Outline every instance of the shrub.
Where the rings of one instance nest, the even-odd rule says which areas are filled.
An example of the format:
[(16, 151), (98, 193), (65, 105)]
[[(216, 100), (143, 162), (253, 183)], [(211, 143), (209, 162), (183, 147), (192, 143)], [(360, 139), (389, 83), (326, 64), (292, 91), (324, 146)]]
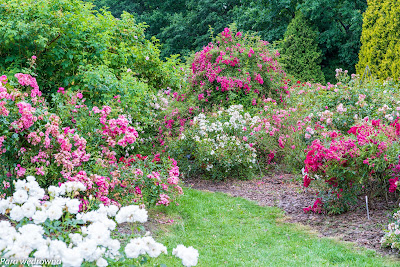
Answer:
[[(135, 170), (143, 174), (152, 174), (154, 185), (146, 183), (142, 175), (121, 175), (119, 170), (118, 159), (123, 156), (129, 157), (130, 146), (135, 143), (138, 134), (128, 119), (117, 106), (103, 106), (101, 109), (95, 106), (91, 110), (84, 104), (85, 100), (81, 92), (66, 91), (61, 87), (55, 98), (59, 116), (50, 112), (40, 91), (35, 78), (25, 74), (17, 74), (19, 86), (12, 86), (12, 82), (8, 83), (6, 76), (2, 76), (2, 86), (0, 86), (1, 111), (0, 116), (1, 123), (0, 128), (1, 152), (0, 156), (2, 181), (1, 193), (13, 194), (13, 181), (25, 175), (37, 175), (39, 184), (46, 187), (65, 181), (80, 181), (88, 188), (87, 193), (91, 194), (107, 205), (116, 202), (121, 190), (144, 191), (124, 200), (128, 202), (133, 200), (143, 202), (147, 204), (155, 204), (168, 197), (169, 201), (165, 201), (161, 204), (168, 205), (174, 198), (176, 192), (166, 186), (170, 170), (176, 170), (177, 166), (169, 164), (158, 157), (159, 165), (155, 166), (137, 165)], [(179, 172), (175, 171), (174, 185), (178, 185), (179, 179)], [(178, 186), (177, 193), (182, 193)]]
[(282, 56), (280, 60), (283, 64), (284, 68), (288, 74), (290, 74), (303, 81), (314, 81), (323, 83), (325, 81), (323, 72), (322, 72), (320, 64), (322, 60), (322, 54), (318, 46), (317, 38), (318, 32), (313, 29), (300, 11), (298, 11), (294, 19), (290, 22), (284, 35), (284, 39), (281, 44), (280, 49)]
[(285, 93), (285, 88), (282, 82), (285, 76), (277, 60), (279, 53), (271, 49), (269, 43), (261, 40), (255, 36), (241, 33), (232, 27), (227, 28), (214, 39), (213, 42), (204, 47), (202, 51), (196, 53), (190, 61), (192, 73), (190, 80), (192, 87), (190, 93), (187, 97), (192, 97), (196, 99), (199, 107), (203, 109), (208, 110), (215, 106), (229, 107), (231, 105), (235, 105), (240, 104), (248, 108), (255, 106), (264, 98), (270, 97), (279, 100), (283, 100), (282, 97)]
[(382, 1), (369, 1), (367, 9), (363, 16), (363, 23), (361, 39), (362, 46), (359, 55), (359, 61), (356, 67), (358, 74), (363, 74), (367, 65), (369, 67), (373, 75), (380, 79), (385, 79), (389, 77), (395, 79), (400, 78), (400, 68), (398, 64), (399, 60), (400, 60), (398, 52), (400, 49), (400, 26), (397, 20), (400, 14), (400, 4), (398, 1), (388, 0)]
[(365, 121), (363, 124), (354, 126), (348, 131), (349, 136), (344, 136), (340, 133), (334, 132), (327, 133), (322, 141), (318, 139), (314, 141), (308, 148), (306, 152), (304, 186), (308, 187), (313, 180), (318, 180), (326, 185), (328, 195), (335, 195), (334, 199), (322, 199), (325, 208), (332, 213), (341, 213), (347, 208), (349, 199), (357, 197), (352, 188), (362, 185), (372, 198), (376, 193), (382, 193), (382, 190), (388, 190), (394, 193), (393, 184), (389, 189), (389, 184), (398, 179), (400, 168), (400, 162), (398, 156), (400, 153), (398, 142), (400, 137), (400, 125), (397, 120), (389, 125), (380, 124), (380, 120)]
[(250, 116), (249, 113), (244, 113), (242, 105), (228, 107), (230, 108), (226, 110), (222, 109), (215, 113), (205, 115), (202, 112), (191, 121), (191, 126), (185, 130), (177, 141), (171, 143), (169, 148), (172, 155), (179, 159), (181, 168), (186, 174), (194, 172), (216, 180), (222, 180), (228, 177), (232, 177), (242, 179), (247, 179), (251, 178), (251, 174), (257, 171), (257, 153), (254, 147), (256, 140), (252, 127), (259, 118)]
[[(67, 182), (57, 187), (49, 187), (47, 191), (40, 187), (33, 176), (29, 176), (24, 180), (18, 180), (15, 184), (15, 191), (12, 196), (5, 199), (0, 199), (0, 213), (8, 216), (13, 224), (6, 220), (0, 221), (0, 239), (1, 243), (0, 254), (9, 264), (22, 264), (22, 260), (26, 260), (27, 263), (44, 265), (51, 264), (62, 264), (66, 266), (80, 266), (84, 263), (90, 263), (99, 266), (106, 266), (111, 263), (132, 261), (130, 263), (140, 264), (146, 261), (146, 256), (153, 258), (163, 253), (167, 254), (167, 247), (157, 242), (150, 236), (143, 237), (133, 233), (129, 236), (132, 237), (122, 250), (120, 241), (114, 238), (117, 231), (117, 224), (128, 223), (134, 223), (133, 230), (142, 228), (139, 223), (145, 223), (148, 218), (147, 210), (134, 205), (122, 207), (111, 205), (107, 207), (91, 199), (84, 205), (74, 196), (87, 190), (86, 186), (79, 182)], [(185, 250), (180, 244), (172, 253), (178, 257), (183, 259), (187, 266), (193, 266), (197, 264), (198, 252), (191, 247), (190, 252), (186, 255), (177, 254), (175, 250)]]

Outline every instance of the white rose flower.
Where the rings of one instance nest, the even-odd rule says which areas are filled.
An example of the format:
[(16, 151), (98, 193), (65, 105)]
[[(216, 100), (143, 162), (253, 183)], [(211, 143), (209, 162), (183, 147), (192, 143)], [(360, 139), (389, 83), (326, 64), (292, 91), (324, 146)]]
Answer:
[(31, 202), (27, 202), (23, 204), (22, 207), (21, 207), (25, 217), (30, 218), (34, 215), (36, 210), (36, 206)]
[(107, 245), (107, 246), (110, 250), (114, 252), (118, 252), (118, 251), (120, 248), (120, 242), (116, 239), (111, 239)]
[(98, 245), (106, 245), (108, 240), (110, 237), (110, 232), (105, 225), (99, 222), (95, 222), (87, 227), (87, 234), (88, 234), (87, 238), (88, 238), (95, 241)]
[(22, 204), (26, 202), (28, 199), (28, 195), (26, 191), (22, 189), (18, 189), (20, 190), (16, 190), (13, 195), (13, 202), (18, 204)]
[(63, 251), (67, 249), (67, 247), (65, 243), (59, 240), (50, 240), (52, 241), (48, 241), (49, 245), (49, 251), (50, 257), (48, 258), (55, 258), (59, 259)]
[(26, 179), (29, 183), (30, 182), (36, 181), (34, 176), (27, 176)]
[(37, 188), (31, 188), (29, 191), (29, 195), (31, 198), (42, 199), (45, 195), (45, 190), (39, 187), (35, 187)]
[(182, 259), (182, 263), (183, 265), (188, 267), (197, 265), (198, 261), (199, 254), (197, 250), (192, 247), (188, 247), (188, 248), (182, 245), (178, 245), (177, 248), (173, 249), (173, 250), (172, 254), (181, 259)]
[(34, 252), (34, 257), (37, 258), (46, 259), (50, 258), (50, 254), (48, 245), (42, 245), (42, 247), (41, 245), (35, 253)]
[(70, 267), (81, 266), (83, 259), (81, 255), (81, 251), (76, 247), (71, 249), (68, 248), (64, 250), (63, 251), (61, 256), (62, 262), (64, 267)]
[(53, 186), (49, 186), (48, 189), (48, 194), (53, 197), (58, 197), (60, 195), (60, 191), (61, 191), (59, 187)]
[(16, 191), (21, 190), (27, 191), (25, 190), (26, 184), (27, 184), (25, 180), (17, 180), (14, 185), (14, 187)]
[(19, 206), (15, 206), (11, 209), (10, 214), (10, 218), (15, 221), (19, 221), (23, 219), (25, 217), (24, 214), (24, 213), (21, 207)]
[(0, 214), (5, 214), (6, 210), (10, 207), (10, 203), (9, 200), (4, 199), (0, 199)]
[(111, 205), (107, 207), (107, 215), (113, 217), (115, 216), (119, 209), (118, 206), (115, 205)]
[(96, 262), (96, 265), (100, 267), (104, 267), (108, 266), (108, 262), (103, 258), (99, 258)]
[(40, 224), (46, 221), (47, 217), (47, 215), (46, 211), (41, 210), (37, 210), (33, 216), (32, 215), (32, 219), (33, 219), (35, 224)]
[(77, 247), (80, 249), (82, 257), (86, 260), (88, 261), (93, 258), (94, 258), (93, 255), (95, 254), (97, 246), (97, 244), (94, 240), (88, 239), (86, 239), (86, 240), (80, 243)]
[(70, 199), (70, 200), (66, 202), (66, 206), (68, 210), (69, 213), (73, 214), (77, 214), (79, 211), (80, 201), (77, 199)]
[(136, 258), (145, 253), (144, 247), (144, 243), (141, 238), (134, 238), (136, 239), (131, 239), (129, 243), (126, 246), (124, 250), (127, 257), (130, 258)]
[(63, 213), (62, 208), (59, 206), (55, 204), (53, 204), (47, 209), (46, 214), (50, 220), (56, 220), (60, 219)]
[(71, 233), (68, 235), (71, 240), (72, 243), (77, 246), (83, 241), (83, 238), (81, 234), (75, 233)]

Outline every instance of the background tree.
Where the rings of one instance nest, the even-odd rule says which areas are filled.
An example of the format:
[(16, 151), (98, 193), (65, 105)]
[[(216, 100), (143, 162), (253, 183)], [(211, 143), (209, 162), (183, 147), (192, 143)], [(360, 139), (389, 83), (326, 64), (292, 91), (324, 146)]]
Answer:
[(399, 21), (400, 13), (400, 2), (391, 0), (369, 1), (369, 5), (364, 15), (361, 41), (362, 45), (359, 56), (359, 61), (357, 65), (357, 72), (361, 74), (363, 73), (366, 66), (368, 65), (373, 75), (384, 80), (389, 77), (396, 79), (400, 78), (400, 64), (399, 66), (400, 57), (399, 53), (400, 49), (400, 25)]
[(288, 25), (295, 16), (295, 14), (298, 5), (304, 2), (304, 0), (251, 0), (245, 0), (241, 6), (235, 6), (231, 13), (239, 29), (251, 32), (258, 32), (261, 38), (270, 42), (282, 39)]
[(309, 81), (314, 80), (318, 82), (324, 82), (325, 80), (320, 64), (322, 55), (316, 40), (319, 33), (311, 27), (307, 20), (301, 12), (297, 11), (295, 17), (289, 25), (284, 35), (284, 39), (282, 42), (280, 51), (282, 56), (281, 60), (288, 74), (290, 74), (303, 81)]
[(215, 32), (220, 32), (231, 23), (236, 23), (238, 29), (247, 32), (257, 33), (264, 40), (271, 42), (282, 39), (287, 27), (295, 16), (296, 11), (300, 10), (309, 21), (319, 32), (317, 41), (322, 53), (322, 59), (321, 66), (327, 81), (335, 81), (335, 68), (347, 69), (351, 72), (355, 72), (355, 65), (358, 60), (358, 54), (361, 44), (360, 40), (362, 25), (362, 14), (366, 9), (368, 0), (233, 0), (175, 0), (166, 0), (162, 2), (153, 0), (123, 0), (119, 1), (109, 0), (90, 0), (95, 2), (97, 6), (109, 6), (114, 15), (118, 15), (124, 10), (135, 13), (138, 20), (143, 21), (150, 25), (146, 36), (156, 36), (163, 45), (161, 55), (165, 56), (176, 53), (187, 55), (192, 51), (199, 50), (210, 42), (209, 26), (213, 28)]
[(298, 6), (310, 23), (316, 27), (319, 33), (318, 38), (319, 47), (321, 48), (323, 56), (321, 66), (327, 81), (335, 81), (335, 68), (341, 68), (346, 69), (351, 73), (355, 73), (355, 66), (358, 60), (358, 55), (361, 44), (360, 39), (362, 27), (362, 13), (366, 10), (367, 4), (366, 0), (307, 0)]

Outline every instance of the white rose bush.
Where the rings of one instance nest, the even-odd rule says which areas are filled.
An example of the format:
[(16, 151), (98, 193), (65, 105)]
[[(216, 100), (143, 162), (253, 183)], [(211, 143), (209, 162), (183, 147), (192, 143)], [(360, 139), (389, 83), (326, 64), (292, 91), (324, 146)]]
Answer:
[[(113, 232), (117, 231), (118, 224), (127, 223), (145, 223), (148, 219), (147, 211), (137, 205), (119, 207), (115, 205), (106, 206), (91, 196), (85, 204), (73, 197), (87, 190), (83, 183), (72, 181), (65, 182), (58, 187), (52, 186), (45, 190), (40, 187), (34, 176), (29, 176), (23, 180), (19, 180), (14, 183), (15, 191), (13, 195), (0, 200), (0, 214), (8, 216), (9, 220), (0, 220), (0, 257), (12, 262), (16, 259), (45, 259), (54, 264), (62, 264), (62, 266), (80, 266), (85, 263), (100, 266), (107, 266), (112, 262), (122, 262), (129, 259), (137, 259), (137, 263), (143, 262), (143, 257), (157, 258), (161, 253), (167, 254), (167, 248), (153, 239), (147, 232), (145, 236), (138, 236), (130, 240), (123, 249), (120, 240), (113, 238)], [(179, 245), (172, 253), (181, 259), (184, 266), (196, 266), (199, 254), (197, 250)]]
[(201, 113), (192, 120), (191, 125), (170, 148), (170, 153), (176, 157), (181, 159), (183, 158), (181, 154), (185, 154), (187, 160), (186, 164), (181, 161), (179, 166), (187, 172), (189, 168), (193, 168), (204, 175), (217, 180), (221, 180), (228, 175), (234, 176), (238, 178), (249, 179), (249, 174), (258, 171), (257, 154), (255, 147), (256, 139), (252, 128), (260, 119), (256, 116), (252, 117), (249, 113), (245, 113), (242, 105), (232, 105), (226, 110), (222, 108), (217, 112), (207, 116)]

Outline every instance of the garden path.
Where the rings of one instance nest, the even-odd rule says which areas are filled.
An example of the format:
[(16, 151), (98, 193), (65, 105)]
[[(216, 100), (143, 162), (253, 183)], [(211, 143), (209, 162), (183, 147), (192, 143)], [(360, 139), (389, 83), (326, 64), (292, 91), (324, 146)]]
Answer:
[(358, 204), (351, 208), (351, 210), (341, 215), (332, 215), (308, 213), (303, 212), (303, 208), (310, 206), (315, 200), (316, 192), (309, 188), (304, 188), (301, 183), (295, 180), (293, 175), (289, 174), (274, 174), (263, 178), (246, 181), (233, 180), (217, 181), (204, 180), (191, 178), (185, 180), (186, 185), (199, 190), (205, 190), (215, 192), (223, 192), (235, 197), (241, 197), (255, 201), (262, 206), (275, 206), (281, 208), (285, 213), (287, 222), (298, 223), (310, 226), (313, 230), (317, 231), (320, 237), (333, 237), (340, 240), (354, 242), (359, 246), (366, 247), (374, 250), (383, 255), (391, 254), (398, 255), (398, 253), (389, 249), (382, 249), (380, 246), (380, 240), (384, 233), (382, 230), (386, 228), (390, 214), (393, 212), (394, 202), (388, 202), (393, 207), (388, 207), (386, 201), (381, 199), (377, 199), (369, 204), (370, 218), (368, 221), (365, 204), (365, 199), (360, 197)]

